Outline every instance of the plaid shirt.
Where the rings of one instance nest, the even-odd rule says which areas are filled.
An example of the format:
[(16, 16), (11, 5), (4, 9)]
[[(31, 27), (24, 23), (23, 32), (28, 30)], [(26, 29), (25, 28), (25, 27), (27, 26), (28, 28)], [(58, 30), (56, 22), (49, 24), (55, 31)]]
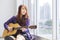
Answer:
[[(16, 21), (17, 21), (15, 16), (13, 16), (13, 17), (8, 20), (8, 21), (4, 23), (4, 28), (7, 29), (8, 28), (8, 24), (11, 23), (16, 23)], [(27, 33), (28, 40), (31, 40), (32, 38), (32, 37), (30, 33), (28, 28), (26, 31), (25, 29), (26, 35)], [(27, 27), (29, 24), (29, 20), (27, 18), (26, 25)]]

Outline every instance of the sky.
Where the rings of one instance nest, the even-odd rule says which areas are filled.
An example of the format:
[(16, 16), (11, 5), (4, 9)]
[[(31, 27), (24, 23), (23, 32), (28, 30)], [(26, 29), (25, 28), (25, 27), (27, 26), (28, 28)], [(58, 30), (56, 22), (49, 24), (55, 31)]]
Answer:
[(47, 3), (50, 5), (51, 9), (51, 15), (50, 13), (51, 17), (52, 20), (52, 0), (38, 0), (38, 4), (41, 6), (42, 6)]

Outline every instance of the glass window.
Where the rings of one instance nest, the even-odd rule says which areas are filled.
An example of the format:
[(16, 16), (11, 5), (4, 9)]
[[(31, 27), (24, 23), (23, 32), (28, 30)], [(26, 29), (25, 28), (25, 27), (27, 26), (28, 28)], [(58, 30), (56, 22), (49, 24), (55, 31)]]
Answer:
[(41, 36), (42, 37), (49, 38), (47, 39), (52, 40), (52, 27), (53, 29), (52, 20), (52, 0), (44, 0), (46, 1), (42, 0), (37, 0), (37, 27), (38, 25), (37, 31), (37, 35)]

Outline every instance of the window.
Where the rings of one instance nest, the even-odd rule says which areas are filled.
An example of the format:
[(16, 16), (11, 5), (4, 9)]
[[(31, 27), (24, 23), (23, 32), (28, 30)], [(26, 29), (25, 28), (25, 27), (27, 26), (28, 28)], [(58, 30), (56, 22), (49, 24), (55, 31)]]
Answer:
[(57, 0), (56, 4), (57, 2), (57, 16), (56, 14), (57, 18), (57, 40), (60, 40), (60, 0)]
[(42, 0), (37, 0), (37, 27), (38, 25), (37, 31), (37, 35), (41, 36), (42, 37), (49, 38), (47, 39), (52, 40), (52, 30), (53, 26), (52, 21), (52, 0), (44, 0), (46, 1)]

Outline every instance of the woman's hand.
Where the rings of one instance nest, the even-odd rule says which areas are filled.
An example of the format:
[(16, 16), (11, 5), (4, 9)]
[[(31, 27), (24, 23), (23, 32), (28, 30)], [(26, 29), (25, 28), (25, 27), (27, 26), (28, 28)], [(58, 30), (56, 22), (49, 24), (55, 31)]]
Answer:
[(11, 31), (14, 29), (12, 27), (8, 27), (8, 31), (12, 32)]
[(22, 32), (26, 31), (28, 29), (24, 28), (21, 28)]
[(22, 27), (20, 25), (17, 27)]

